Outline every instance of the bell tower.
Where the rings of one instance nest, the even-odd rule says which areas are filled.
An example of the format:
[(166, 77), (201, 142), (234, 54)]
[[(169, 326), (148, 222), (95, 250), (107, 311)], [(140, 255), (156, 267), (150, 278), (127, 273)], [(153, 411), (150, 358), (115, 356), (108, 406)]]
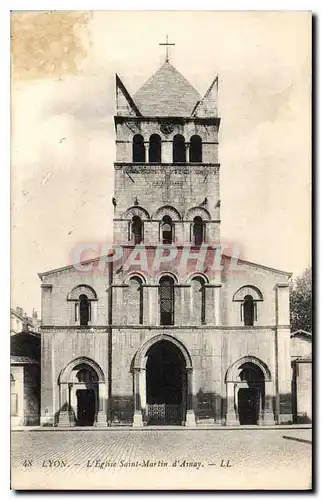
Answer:
[(210, 245), (219, 241), (220, 229), (219, 173), (218, 154), (218, 133), (220, 122), (217, 111), (218, 78), (216, 77), (202, 98), (187, 80), (166, 60), (159, 69), (132, 97), (118, 75), (116, 75), (116, 97), (117, 113), (115, 117), (116, 147), (114, 204), (114, 243), (125, 245), (142, 243), (153, 246), (162, 243), (181, 245), (190, 244), (198, 246), (203, 242)]

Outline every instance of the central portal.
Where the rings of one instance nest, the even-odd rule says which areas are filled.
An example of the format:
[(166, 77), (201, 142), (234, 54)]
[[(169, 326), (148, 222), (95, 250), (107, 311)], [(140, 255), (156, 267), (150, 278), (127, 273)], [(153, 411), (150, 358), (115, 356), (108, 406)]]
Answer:
[(186, 392), (187, 388), (186, 377), (185, 362), (182, 353), (172, 342), (166, 341), (160, 341), (151, 346), (147, 353), (146, 376), (147, 416), (147, 425), (181, 425), (185, 419), (186, 403)]

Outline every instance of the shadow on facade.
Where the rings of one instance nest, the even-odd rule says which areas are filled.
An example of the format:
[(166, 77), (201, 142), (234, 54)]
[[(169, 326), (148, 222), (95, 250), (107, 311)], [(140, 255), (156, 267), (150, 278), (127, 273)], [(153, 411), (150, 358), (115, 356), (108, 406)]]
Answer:
[(215, 423), (222, 423), (222, 415), (225, 415), (226, 411), (226, 398), (223, 398), (220, 394), (213, 392), (205, 392), (200, 388), (194, 400), (194, 408), (197, 420), (201, 422), (208, 420), (213, 419)]
[[(197, 422), (200, 424), (207, 423), (212, 424), (225, 425), (226, 421), (227, 405), (227, 399), (214, 392), (205, 392), (200, 389), (194, 399), (193, 405)], [(110, 402), (110, 416), (106, 415), (110, 425), (132, 425), (133, 421), (134, 405), (134, 396), (132, 395), (113, 395)], [(281, 394), (279, 398), (280, 403), (279, 424), (289, 424), (293, 423), (302, 424), (312, 422), (308, 415), (304, 415), (294, 416), (294, 422), (292, 419), (292, 412), (291, 408), (292, 394)], [(66, 403), (55, 413), (54, 420), (54, 426), (58, 425), (60, 414), (68, 415), (68, 421), (70, 426), (79, 425), (77, 415), (73, 407)], [(145, 407), (142, 410), (142, 417), (144, 425), (159, 425), (160, 421), (149, 420)], [(236, 420), (236, 424), (242, 424), (241, 420), (240, 409), (235, 405)], [(276, 424), (277, 422), (277, 401), (275, 396), (273, 400), (274, 418)], [(265, 425), (265, 418), (258, 421), (258, 425)], [(179, 425), (181, 423), (175, 422), (167, 422), (168, 425)], [(46, 426), (52, 426), (49, 422)]]
[(132, 425), (133, 420), (134, 404), (134, 399), (133, 395), (123, 396), (125, 395), (113, 395), (111, 398), (111, 425)]

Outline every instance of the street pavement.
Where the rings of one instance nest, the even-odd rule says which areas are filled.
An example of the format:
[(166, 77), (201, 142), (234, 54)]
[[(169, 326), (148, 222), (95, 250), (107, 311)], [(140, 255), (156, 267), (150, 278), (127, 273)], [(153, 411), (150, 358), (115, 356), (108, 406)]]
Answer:
[(311, 458), (312, 450), (310, 429), (289, 429), (187, 430), (157, 430), (149, 428), (145, 430), (122, 429), (112, 430), (21, 431), (11, 433), (11, 443), (12, 489), (19, 489), (220, 489), (309, 489), (311, 485)]

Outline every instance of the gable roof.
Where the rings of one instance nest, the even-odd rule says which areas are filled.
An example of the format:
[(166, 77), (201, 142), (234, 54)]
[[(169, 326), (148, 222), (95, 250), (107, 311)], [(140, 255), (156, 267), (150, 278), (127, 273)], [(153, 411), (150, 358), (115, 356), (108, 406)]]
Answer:
[(312, 353), (308, 353), (308, 354), (301, 356), (295, 357), (297, 358), (292, 359), (292, 363), (303, 362), (312, 362)]
[(291, 338), (298, 336), (307, 337), (308, 339), (312, 339), (312, 333), (305, 331), (301, 329), (291, 333)]
[(176, 70), (169, 62), (165, 62), (156, 73), (152, 75), (142, 87), (134, 94), (133, 99), (142, 115), (145, 116), (167, 116), (190, 117), (201, 97), (196, 90), (181, 73)]
[(11, 356), (10, 359), (10, 364), (12, 365), (31, 364), (37, 364), (38, 366), (39, 362), (38, 361), (30, 357), (26, 356)]
[(28, 332), (22, 332), (11, 336), (10, 341), (10, 351), (11, 357), (24, 357), (30, 358), (33, 360), (40, 361), (40, 356), (41, 344), (40, 335), (32, 334)]
[[(269, 271), (273, 273), (275, 273), (283, 275), (289, 278), (291, 277), (293, 273), (281, 270), (267, 266), (257, 263), (242, 259), (238, 257), (237, 258), (237, 267), (239, 263), (244, 265), (261, 269)], [(233, 259), (231, 255), (223, 254), (223, 258), (229, 260)]]

